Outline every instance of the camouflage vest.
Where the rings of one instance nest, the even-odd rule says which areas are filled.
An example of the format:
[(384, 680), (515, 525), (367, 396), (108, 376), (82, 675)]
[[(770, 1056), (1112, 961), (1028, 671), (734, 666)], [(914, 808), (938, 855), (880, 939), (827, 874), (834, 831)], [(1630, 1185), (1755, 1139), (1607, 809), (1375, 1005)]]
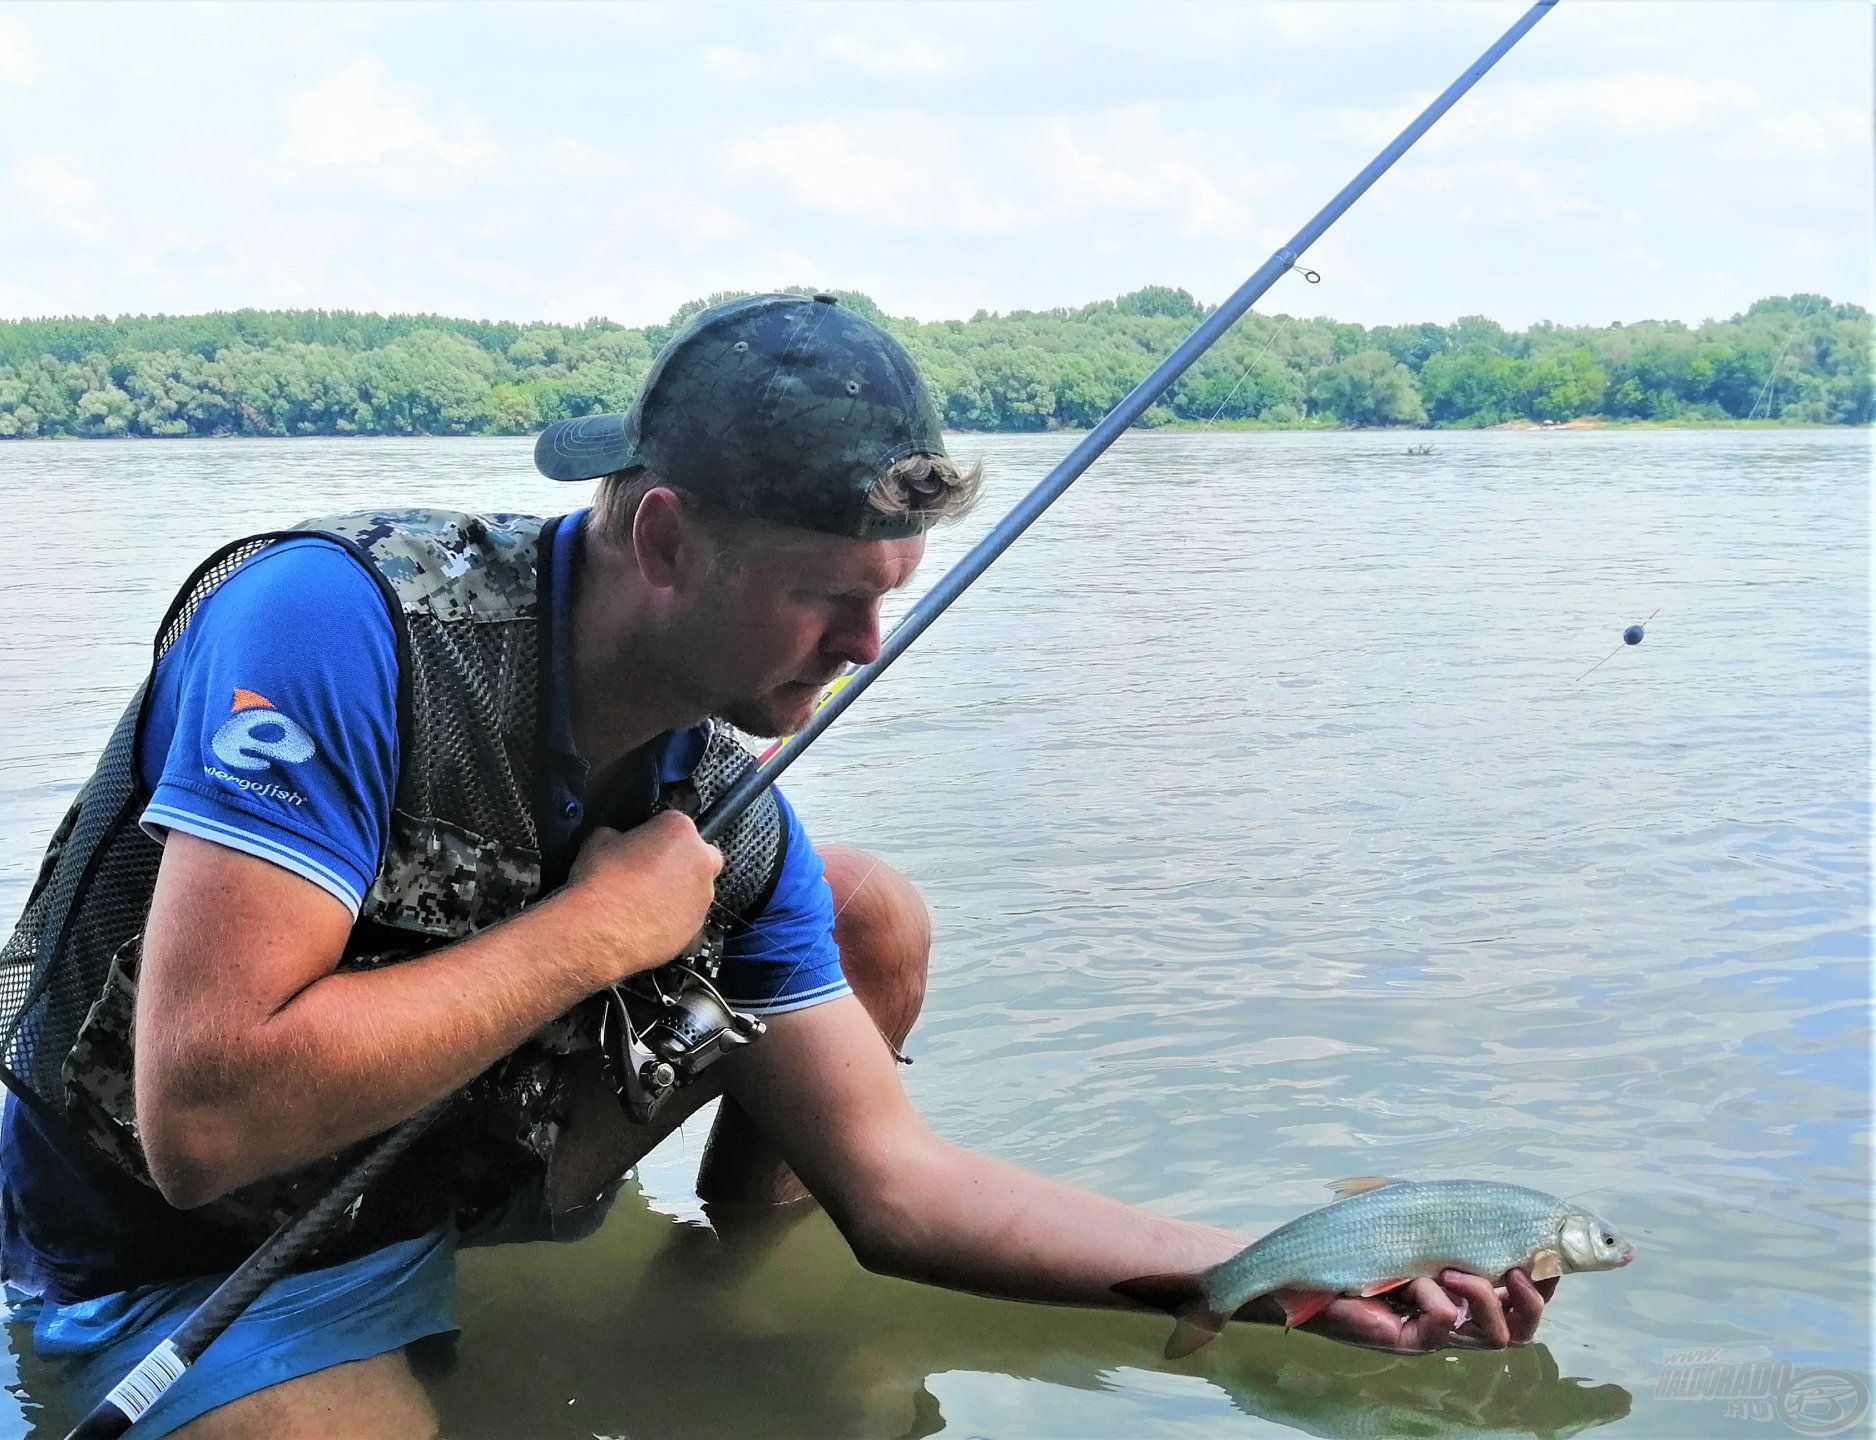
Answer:
[[(199, 607), (242, 563), (279, 541), (311, 533), (335, 540), (367, 565), (378, 581), (398, 639), (400, 765), (385, 852), (342, 960), (345, 970), (390, 963), (467, 936), (517, 912), (545, 892), (537, 808), (544, 800), (542, 725), (546, 713), (551, 522), (522, 516), (413, 511), (332, 517), (236, 542), (211, 557), (184, 586), (158, 633), (156, 660), (181, 637)], [(137, 825), (148, 795), (136, 771), (137, 741), (150, 682), (146, 679), (51, 843), (22, 918), (0, 955), (0, 1079), (42, 1114), (57, 1117), (127, 1172), (151, 1184), (138, 1136), (130, 1083), (137, 967), (161, 849)], [(593, 1043), (585, 1012), (576, 1010), (470, 1084), (401, 1164), (398, 1183), (378, 1187), (308, 1264), (323, 1264), (452, 1219), (466, 1226), (501, 1207), (544, 1175), (559, 1131), (566, 1056)], [(782, 864), (783, 832), (773, 794), (764, 794), (726, 838), (717, 902), (731, 925), (746, 923), (767, 902)], [(256, 1241), (315, 1199), (370, 1146), (369, 1140), (304, 1169), (243, 1188), (195, 1212)], [(666, 791), (665, 803), (706, 806), (753, 762), (723, 727), (717, 727), (690, 782)]]

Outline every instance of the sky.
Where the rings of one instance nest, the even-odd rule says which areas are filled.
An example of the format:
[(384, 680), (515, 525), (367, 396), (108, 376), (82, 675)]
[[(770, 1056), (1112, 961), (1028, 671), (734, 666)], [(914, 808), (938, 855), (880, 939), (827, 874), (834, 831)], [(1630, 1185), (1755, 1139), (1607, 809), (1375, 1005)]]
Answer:
[[(1212, 304), (1228, 295), (1523, 11), (1495, 0), (1304, 0), (1287, 3), (1004, 3), (368, 5), (17, 4), (0, 0), (0, 317), (322, 307), (521, 320), (662, 322), (685, 301), (719, 291), (802, 285), (865, 291), (889, 312), (929, 320), (1088, 303), (1148, 284), (1179, 285)], [(1488, 315), (1509, 325), (1726, 317), (1764, 295), (1807, 291), (1872, 302), (1872, 8), (1867, 0), (1564, 0), (1307, 255), (1322, 283), (1286, 276), (1259, 308), (1376, 324)]]

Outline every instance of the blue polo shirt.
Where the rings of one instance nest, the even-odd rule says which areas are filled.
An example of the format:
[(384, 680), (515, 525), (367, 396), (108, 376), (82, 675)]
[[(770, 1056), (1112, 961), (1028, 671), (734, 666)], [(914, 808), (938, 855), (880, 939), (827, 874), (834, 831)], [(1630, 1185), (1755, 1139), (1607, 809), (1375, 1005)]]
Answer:
[[(329, 541), (298, 539), (273, 546), (245, 564), (212, 595), (156, 669), (137, 757), (150, 797), (141, 824), (158, 840), (177, 830), (260, 857), (318, 885), (356, 915), (381, 861), (398, 771), (396, 635), (376, 580), (347, 550)], [(245, 1258), (246, 1248), (40, 1123), (9, 1096), (0, 1123), (0, 1273), (19, 1290), (67, 1301), (161, 1280), (226, 1270)], [(848, 994), (832, 935), (833, 905), (818, 857), (791, 805), (780, 799), (787, 839), (784, 867), (765, 909), (728, 942), (719, 988), (737, 1007), (769, 1016)], [(547, 872), (563, 874), (588, 826), (588, 766), (573, 741), (568, 682), (572, 600), (585, 511), (558, 524), (551, 553), (546, 790), (540, 805)], [(660, 736), (632, 794), (607, 798), (627, 816), (643, 817), (663, 784), (689, 777), (709, 737), (707, 724)]]

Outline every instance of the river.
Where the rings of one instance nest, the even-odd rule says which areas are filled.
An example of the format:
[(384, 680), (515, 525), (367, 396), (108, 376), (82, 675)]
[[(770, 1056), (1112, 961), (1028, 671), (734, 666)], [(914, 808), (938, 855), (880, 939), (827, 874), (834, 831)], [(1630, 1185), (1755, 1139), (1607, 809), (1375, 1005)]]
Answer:
[[(1425, 458), (1388, 433), (1129, 435), (797, 767), (787, 787), (815, 834), (876, 849), (922, 884), (938, 921), (932, 994), (903, 1077), (932, 1126), (951, 1139), (1130, 1202), (1255, 1233), (1326, 1200), (1325, 1182), (1350, 1174), (1514, 1178), (1589, 1202), (1639, 1247), (1631, 1269), (1565, 1279), (1535, 1347), (1399, 1359), (1243, 1325), (1187, 1363), (1161, 1362), (1162, 1320), (991, 1303), (864, 1274), (818, 1213), (758, 1241), (719, 1242), (688, 1188), (705, 1131), (696, 1121), (653, 1158), (598, 1235), (577, 1244), (476, 1252), (464, 1260), (461, 1341), (431, 1377), (451, 1437), (911, 1437), (1606, 1434), (1701, 1437), (1815, 1433), (1742, 1399), (1678, 1396), (1694, 1368), (1754, 1361), (1869, 1380), (1870, 434), (1859, 431), (1608, 431), (1436, 434)], [(20, 541), (0, 580), (8, 642), (0, 682), (0, 911), (17, 914), (46, 838), (147, 661), (148, 634), (195, 559), (223, 539), (336, 509), (421, 503), (551, 513), (585, 497), (534, 475), (525, 439), (0, 444), (0, 488)], [(956, 436), (954, 452), (989, 465), (987, 504), (931, 547), (929, 579), (1070, 446), (1072, 436)], [(68, 1418), (27, 1361), (0, 1357), (0, 1430), (56, 1437)], [(1622, 629), (1657, 612), (1640, 647), (1621, 646)]]

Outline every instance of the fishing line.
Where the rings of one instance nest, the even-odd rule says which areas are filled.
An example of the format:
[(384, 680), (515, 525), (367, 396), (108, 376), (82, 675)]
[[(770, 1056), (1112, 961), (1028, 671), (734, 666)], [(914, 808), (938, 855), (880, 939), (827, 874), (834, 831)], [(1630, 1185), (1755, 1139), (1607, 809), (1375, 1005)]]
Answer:
[[(1816, 307), (1821, 297), (1814, 296), (1794, 321), (1765, 384), (1746, 419), (1750, 420), (1756, 417), (1759, 405), (1765, 401), (1770, 393), (1789, 351), (1790, 346), (1804, 320)], [(1768, 405), (1767, 418), (1771, 418)]]
[(1579, 683), (1627, 647), (1639, 645), (1644, 637), (1646, 624), (1652, 621), (1660, 612), (1659, 607), (1643, 621), (1631, 625), (1624, 630), (1621, 643), (1605, 657), (1580, 675), (1573, 683)]
[[(1287, 314), (1275, 318), (1275, 324), (1270, 336), (1262, 349), (1246, 363), (1234, 384), (1206, 422), (1207, 425), (1215, 424), (1223, 410), (1234, 397), (1253, 368), (1272, 348), (1276, 340), (1292, 322), (1294, 317)], [(1321, 276), (1318, 271), (1293, 263), (1289, 269), (1302, 275), (1306, 282), (1313, 285), (1321, 282)]]
[[(833, 924), (837, 927), (840, 918), (882, 866), (883, 862), (869, 855), (872, 862), (867, 871), (848, 893), (833, 915)], [(813, 958), (815, 941), (812, 939), (802, 942), (794, 948), (795, 963), (779, 985), (773, 988), (778, 992), (783, 992), (805, 964)], [(908, 1065), (914, 1063), (911, 1057), (903, 1052), (869, 1011), (868, 1015), (897, 1062)], [(756, 935), (761, 933), (762, 927), (750, 926), (749, 934)], [(714, 910), (719, 908), (713, 900), (711, 907)], [(771, 928), (781, 922), (771, 922)], [(725, 915), (730, 915), (729, 911), (724, 911)], [(789, 958), (784, 955), (781, 959)]]

